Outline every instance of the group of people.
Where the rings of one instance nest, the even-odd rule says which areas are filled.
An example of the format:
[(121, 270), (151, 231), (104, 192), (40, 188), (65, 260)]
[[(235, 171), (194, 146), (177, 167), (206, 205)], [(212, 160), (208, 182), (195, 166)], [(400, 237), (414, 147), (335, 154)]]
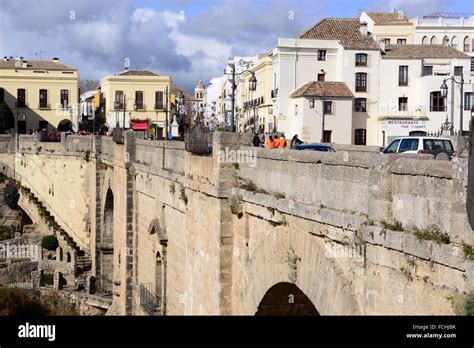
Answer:
[[(287, 146), (287, 142), (284, 136), (282, 135), (274, 134), (276, 135), (270, 135), (263, 145), (263, 143), (260, 138), (260, 134), (255, 134), (252, 142), (255, 147), (264, 147), (270, 149), (285, 149)], [(292, 139), (290, 144), (290, 148), (296, 145), (303, 143), (298, 137), (298, 135), (294, 135)]]

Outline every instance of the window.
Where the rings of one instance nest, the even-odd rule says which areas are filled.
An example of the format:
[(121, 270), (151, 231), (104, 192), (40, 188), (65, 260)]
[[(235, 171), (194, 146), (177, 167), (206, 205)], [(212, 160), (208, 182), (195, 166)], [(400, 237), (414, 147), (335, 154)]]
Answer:
[(0, 88), (0, 103), (4, 103), (4, 90), (5, 92), (4, 88)]
[(396, 152), (398, 148), (399, 142), (400, 144), (400, 139), (396, 139), (390, 143), (388, 147), (384, 150), (384, 153), (396, 153)]
[(325, 61), (326, 59), (326, 50), (318, 50), (318, 61)]
[(464, 98), (464, 110), (474, 110), (474, 92), (466, 92)]
[(163, 91), (156, 91), (155, 94), (155, 109), (162, 109), (164, 108), (163, 101)]
[(365, 98), (355, 98), (355, 111), (358, 112), (366, 112), (367, 108), (367, 99)]
[(135, 102), (136, 108), (137, 110), (142, 109), (144, 109), (143, 98), (143, 91), (136, 91), (135, 94)]
[(408, 84), (408, 66), (399, 66), (399, 86), (407, 86)]
[(443, 39), (442, 45), (445, 46), (449, 46), (450, 39), (449, 41), (449, 39), (446, 35)]
[(423, 75), (421, 76), (429, 76), (433, 75), (433, 66), (423, 66)]
[(45, 89), (40, 89), (39, 92), (39, 108), (47, 108), (48, 106), (48, 101), (47, 90)]
[(355, 80), (356, 86), (356, 92), (366, 92), (367, 90), (367, 74), (365, 73), (356, 73), (356, 82)]
[(385, 45), (389, 45), (391, 42), (390, 38), (385, 38), (381, 40)]
[(464, 40), (463, 46), (463, 50), (464, 52), (468, 52), (470, 51), (469, 38), (467, 35)]
[(318, 74), (318, 81), (325, 81), (325, 74)]
[(436, 139), (424, 139), (423, 142), (424, 150), (433, 151), (441, 150), (452, 151), (454, 150), (452, 144), (450, 140)]
[(397, 44), (400, 45), (406, 45), (407, 41), (406, 43), (406, 39), (397, 39)]
[(62, 89), (60, 92), (60, 100), (61, 106), (64, 110), (65, 109), (68, 107), (69, 103), (69, 91), (67, 90)]
[(428, 45), (429, 44), (429, 40), (427, 36), (424, 36), (422, 40), (422, 44), (424, 45)]
[(408, 98), (406, 97), (399, 97), (398, 103), (399, 111), (407, 111), (408, 107)]
[(123, 108), (124, 104), (124, 98), (123, 91), (116, 91), (115, 94), (115, 105), (114, 103), (115, 109), (119, 109)]
[(430, 111), (434, 112), (445, 111), (446, 111), (446, 98), (442, 97), (440, 90), (435, 92), (431, 92), (430, 95)]
[(454, 69), (454, 76), (462, 76), (463, 74), (463, 66), (455, 66)]
[(366, 145), (366, 129), (356, 129), (355, 132), (355, 139), (354, 141), (355, 145)]
[(327, 114), (333, 114), (333, 105), (332, 101), (324, 101), (324, 113)]
[(432, 36), (431, 41), (430, 39), (430, 44), (433, 45), (434, 45), (438, 44), (438, 40), (437, 40), (436, 36)]
[(398, 153), (401, 153), (409, 151), (418, 151), (419, 139), (403, 139), (400, 144), (398, 151)]
[(26, 105), (26, 90), (24, 89), (18, 89), (17, 92), (17, 106), (20, 107), (25, 107)]
[(359, 53), (355, 55), (355, 65), (358, 66), (367, 66), (367, 54), (365, 54)]
[(332, 141), (332, 131), (330, 130), (325, 130), (323, 133), (323, 143), (331, 143)]

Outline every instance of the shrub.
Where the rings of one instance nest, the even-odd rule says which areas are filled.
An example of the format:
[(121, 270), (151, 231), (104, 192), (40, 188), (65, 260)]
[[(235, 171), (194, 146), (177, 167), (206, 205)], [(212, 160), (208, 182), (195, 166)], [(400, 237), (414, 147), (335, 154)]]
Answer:
[(64, 119), (60, 121), (57, 128), (59, 132), (66, 132), (70, 130), (71, 130), (71, 121), (68, 119)]
[(472, 292), (467, 296), (466, 301), (464, 307), (465, 315), (470, 316), (474, 316), (474, 293)]
[(0, 240), (4, 240), (8, 239), (13, 238), (14, 234), (14, 231), (12, 227), (0, 225)]
[(440, 228), (435, 225), (429, 225), (429, 226), (425, 228), (420, 230), (420, 229), (415, 228), (414, 233), (417, 238), (421, 240), (432, 240), (439, 244), (450, 244), (450, 238), (448, 234), (444, 232), (441, 231)]
[(48, 250), (53, 251), (59, 246), (56, 236), (53, 235), (43, 236), (41, 243), (41, 247)]
[(53, 285), (54, 283), (54, 277), (53, 273), (45, 273), (44, 276), (44, 281), (46, 285)]
[(41, 303), (38, 299), (33, 296), (30, 296), (26, 293), (20, 289), (14, 288), (0, 288), (0, 316), (42, 316), (47, 314), (47, 310)]
[(381, 221), (381, 223), (383, 227), (393, 231), (403, 231), (403, 226), (401, 222), (396, 219), (395, 219), (391, 221), (384, 221), (386, 220)]
[(7, 206), (12, 209), (17, 209), (18, 205), (18, 201), (20, 196), (18, 190), (18, 189), (14, 182), (10, 181), (6, 184), (6, 185), (4, 189), (4, 200)]

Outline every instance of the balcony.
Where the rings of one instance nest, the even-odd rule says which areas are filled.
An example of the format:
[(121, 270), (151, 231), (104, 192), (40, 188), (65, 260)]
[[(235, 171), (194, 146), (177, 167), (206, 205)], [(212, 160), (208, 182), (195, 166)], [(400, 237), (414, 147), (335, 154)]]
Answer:
[(41, 102), (39, 103), (38, 104), (38, 109), (48, 110), (51, 109), (51, 105), (48, 103)]

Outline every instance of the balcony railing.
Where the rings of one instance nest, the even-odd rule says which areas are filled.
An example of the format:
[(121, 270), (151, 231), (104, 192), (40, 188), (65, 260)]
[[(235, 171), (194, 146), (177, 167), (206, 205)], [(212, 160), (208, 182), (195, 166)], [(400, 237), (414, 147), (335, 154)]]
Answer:
[(38, 108), (41, 109), (51, 109), (51, 105), (48, 103), (38, 103)]
[(136, 110), (144, 110), (146, 109), (146, 105), (142, 102), (136, 102), (135, 107)]
[(157, 304), (156, 297), (153, 292), (154, 284), (152, 283), (142, 283), (144, 284), (139, 284), (140, 294), (140, 305), (149, 313), (153, 313), (155, 309)]

